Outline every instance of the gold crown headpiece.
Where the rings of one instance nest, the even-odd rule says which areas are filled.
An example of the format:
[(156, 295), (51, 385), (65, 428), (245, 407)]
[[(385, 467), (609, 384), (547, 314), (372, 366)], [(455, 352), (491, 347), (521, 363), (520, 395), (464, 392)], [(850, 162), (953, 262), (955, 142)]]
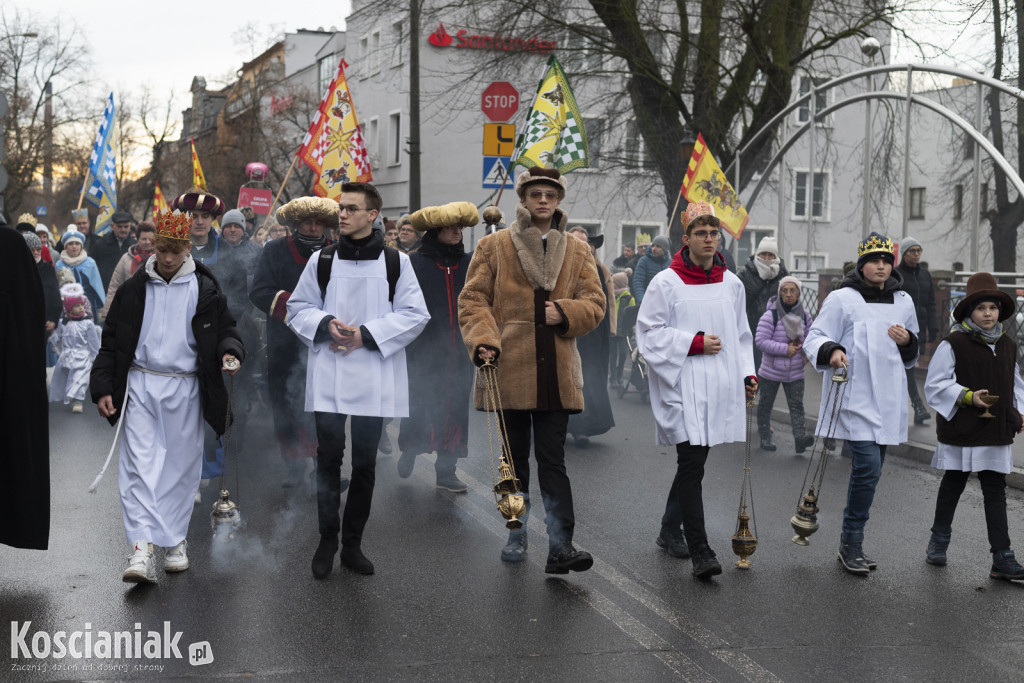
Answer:
[(156, 236), (185, 241), (190, 241), (192, 219), (190, 214), (186, 212), (165, 212), (159, 211), (155, 214), (154, 221), (156, 226), (155, 233)]
[(876, 233), (872, 233), (868, 238), (858, 244), (858, 257), (877, 252), (886, 253), (890, 255), (894, 255), (894, 244), (892, 239), (880, 235)]

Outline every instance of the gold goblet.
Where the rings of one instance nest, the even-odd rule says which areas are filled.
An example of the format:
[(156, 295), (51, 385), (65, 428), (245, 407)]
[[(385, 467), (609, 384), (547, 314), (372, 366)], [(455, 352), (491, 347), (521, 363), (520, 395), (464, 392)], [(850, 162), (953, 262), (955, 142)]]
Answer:
[(994, 418), (995, 416), (989, 412), (989, 408), (995, 404), (1000, 397), (996, 395), (987, 394), (979, 396), (979, 398), (986, 406), (985, 411), (979, 416), (982, 418)]

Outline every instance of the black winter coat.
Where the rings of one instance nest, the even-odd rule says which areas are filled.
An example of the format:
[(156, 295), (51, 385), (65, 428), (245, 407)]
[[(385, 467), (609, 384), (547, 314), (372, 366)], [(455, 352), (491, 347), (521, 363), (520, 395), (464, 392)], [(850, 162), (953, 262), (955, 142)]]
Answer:
[(101, 237), (97, 238), (88, 252), (95, 261), (102, 280), (102, 291), (106, 291), (109, 285), (111, 277), (122, 255), (126, 253), (137, 241), (129, 236), (119, 245), (115, 236), (111, 230)]
[(920, 332), (920, 338), (923, 343), (939, 340), (939, 328), (935, 302), (934, 286), (929, 270), (919, 266), (911, 267), (901, 262), (897, 267), (903, 279), (902, 290), (908, 293), (913, 301), (915, 306)]
[(56, 275), (55, 269), (53, 265), (42, 260), (40, 260), (36, 265), (42, 284), (45, 306), (45, 320), (56, 324), (60, 321), (62, 312), (62, 301), (59, 289), (59, 284)]
[[(195, 263), (198, 283), (198, 300), (195, 314), (191, 322), (192, 330), (198, 349), (198, 376), (204, 418), (219, 436), (225, 432), (228, 395), (221, 372), (221, 358), (227, 352), (244, 361), (245, 350), (225, 297), (211, 271), (201, 263)], [(90, 380), (90, 390), (93, 402), (97, 403), (102, 396), (111, 395), (117, 412), (107, 420), (112, 424), (116, 424), (126, 391), (129, 371), (135, 356), (145, 312), (146, 288), (150, 276), (145, 268), (139, 268), (134, 275), (119, 288), (110, 307), (102, 333), (101, 348), (93, 364)]]
[(781, 260), (779, 270), (775, 278), (766, 281), (761, 278), (754, 262), (756, 255), (751, 255), (745, 265), (737, 274), (744, 286), (746, 294), (746, 312), (750, 329), (753, 333), (757, 328), (758, 322), (767, 309), (768, 300), (773, 296), (777, 295), (780, 280), (790, 274)]

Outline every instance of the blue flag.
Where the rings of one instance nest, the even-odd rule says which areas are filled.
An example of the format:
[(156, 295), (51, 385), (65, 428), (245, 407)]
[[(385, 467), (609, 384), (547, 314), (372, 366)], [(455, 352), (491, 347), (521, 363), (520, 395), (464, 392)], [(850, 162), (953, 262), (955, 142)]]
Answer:
[(95, 234), (100, 235), (109, 230), (112, 216), (116, 206), (116, 159), (113, 148), (114, 110), (113, 92), (109, 96), (100, 126), (95, 139), (91, 155), (88, 175), (86, 179), (87, 192), (86, 196), (91, 203), (100, 209), (96, 223)]

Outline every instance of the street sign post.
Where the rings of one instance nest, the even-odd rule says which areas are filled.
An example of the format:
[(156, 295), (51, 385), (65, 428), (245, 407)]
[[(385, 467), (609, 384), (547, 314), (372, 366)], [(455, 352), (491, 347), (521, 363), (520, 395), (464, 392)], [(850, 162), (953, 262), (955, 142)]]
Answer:
[(482, 92), (481, 110), (488, 119), (495, 122), (505, 122), (511, 119), (517, 111), (519, 106), (519, 93), (510, 83), (502, 81), (492, 83)]
[(513, 124), (484, 123), (483, 150), (483, 156), (495, 156), (506, 157), (511, 156), (514, 149), (516, 126)]
[(505, 188), (511, 188), (514, 184), (514, 173), (506, 181), (506, 177), (509, 173), (510, 157), (506, 156), (484, 156), (483, 161), (483, 178), (482, 187), (485, 189), (496, 189), (502, 187), (503, 181)]

